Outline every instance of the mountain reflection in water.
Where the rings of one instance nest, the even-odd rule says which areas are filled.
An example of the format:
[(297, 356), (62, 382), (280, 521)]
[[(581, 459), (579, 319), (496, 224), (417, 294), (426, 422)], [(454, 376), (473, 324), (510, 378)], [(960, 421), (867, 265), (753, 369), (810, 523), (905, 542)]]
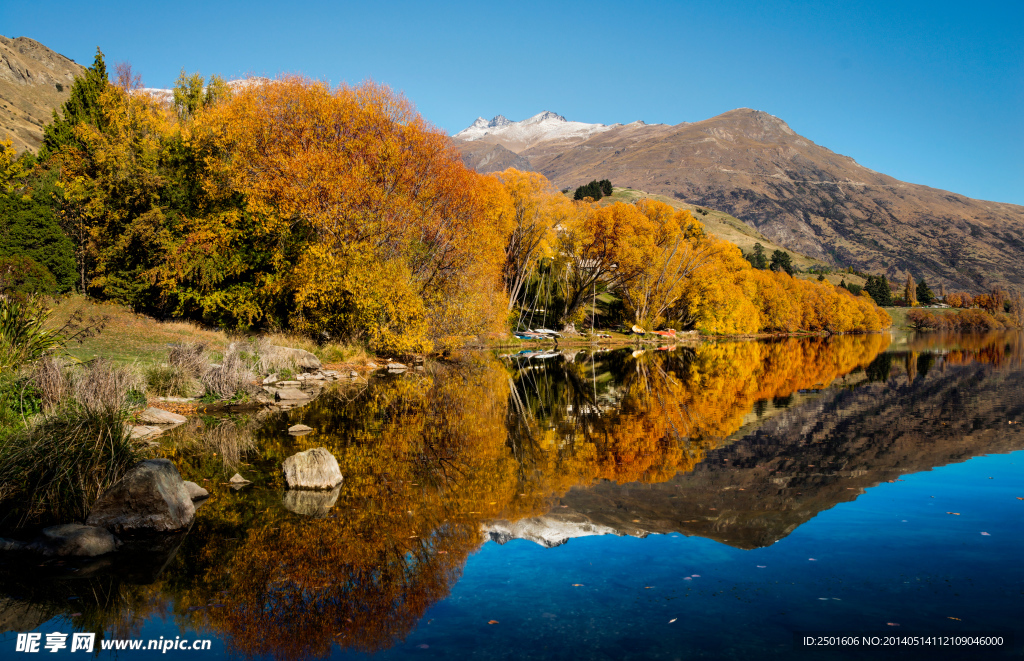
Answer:
[[(474, 354), (431, 366), (423, 373), (373, 379), (365, 386), (328, 393), (304, 408), (267, 416), (195, 423), (167, 441), (162, 451), (179, 465), (184, 476), (208, 486), (213, 494), (187, 535), (136, 555), (130, 572), (121, 559), (27, 569), (5, 558), (0, 565), (0, 629), (23, 632), (55, 617), (68, 616), (66, 627), (118, 638), (133, 635), (147, 618), (164, 614), (185, 630), (220, 638), (229, 652), (294, 659), (329, 655), (333, 647), (366, 652), (385, 650), (407, 637), (431, 606), (446, 598), (481, 541), (526, 538), (551, 547), (576, 536), (600, 534), (634, 535), (677, 532), (702, 536), (742, 549), (770, 546), (819, 513), (901, 475), (971, 458), (1024, 448), (1024, 431), (1005, 422), (1024, 416), (1021, 336), (919, 336), (893, 344), (885, 334), (756, 342), (713, 342), (669, 352), (579, 352), (537, 359)], [(279, 467), (286, 456), (313, 447), (328, 447), (338, 459), (345, 481), (336, 493), (286, 494)], [(237, 469), (255, 484), (236, 492), (223, 483)], [(291, 438), (285, 428), (300, 421), (317, 431)]]

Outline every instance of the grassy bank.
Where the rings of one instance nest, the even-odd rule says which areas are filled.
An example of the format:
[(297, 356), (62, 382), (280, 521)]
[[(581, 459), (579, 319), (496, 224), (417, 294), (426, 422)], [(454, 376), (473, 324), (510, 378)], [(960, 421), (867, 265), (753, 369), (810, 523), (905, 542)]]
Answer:
[(929, 312), (939, 315), (954, 314), (958, 314), (959, 310), (955, 308), (925, 308), (895, 307), (885, 307), (884, 310), (890, 315), (893, 320), (893, 329), (907, 330), (912, 329), (907, 316), (910, 311), (916, 309), (925, 309)]
[[(201, 343), (216, 356), (224, 353), (232, 341), (245, 338), (217, 329), (207, 328), (190, 321), (169, 320), (162, 321), (136, 313), (121, 305), (109, 303), (98, 303), (82, 296), (75, 295), (54, 301), (49, 325), (56, 329), (77, 314), (87, 323), (97, 323), (101, 330), (98, 334), (68, 346), (68, 352), (76, 359), (82, 361), (104, 358), (119, 364), (135, 364), (144, 369), (166, 364), (169, 346), (185, 343)], [(273, 333), (266, 336), (274, 345), (302, 349), (314, 354), (325, 364), (360, 363), (370, 359), (363, 347), (339, 342), (318, 344), (307, 338), (291, 334)]]

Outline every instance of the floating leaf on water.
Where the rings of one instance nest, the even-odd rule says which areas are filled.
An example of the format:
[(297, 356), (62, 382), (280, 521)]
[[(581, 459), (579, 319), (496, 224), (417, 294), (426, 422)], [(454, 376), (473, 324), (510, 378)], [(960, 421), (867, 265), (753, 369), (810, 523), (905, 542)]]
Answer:
[(632, 520), (632, 522), (640, 522), (640, 520), (639, 519), (636, 519)]
[(956, 617), (948, 616), (947, 615), (947, 619), (955, 620), (957, 621), (961, 621), (961, 619)]
[(887, 622), (887, 625), (890, 626), (900, 626), (900, 624), (898, 623), (891, 622)]
[(684, 577), (683, 581), (684, 580), (690, 581), (693, 579), (690, 577)]
[(694, 577), (700, 577), (700, 575), (698, 574), (694, 574), (690, 576)]
[(808, 561), (816, 561), (816, 559), (814, 558), (808, 558)]
[(677, 621), (678, 618), (673, 618), (673, 619), (668, 622), (668, 623), (672, 623), (676, 621)]
[(961, 514), (957, 512), (945, 512), (950, 515), (954, 515), (958, 516)]
[(981, 532), (980, 534), (984, 536), (990, 536), (990, 533), (986, 532)]
[(573, 587), (582, 587), (585, 585), (583, 584), (572, 584)]
[(766, 568), (766, 566), (764, 565), (757, 565), (757, 568)]
[(645, 586), (644, 589), (653, 589), (653, 586)]
[(498, 624), (500, 622), (496, 620), (491, 620), (487, 622), (490, 625)]

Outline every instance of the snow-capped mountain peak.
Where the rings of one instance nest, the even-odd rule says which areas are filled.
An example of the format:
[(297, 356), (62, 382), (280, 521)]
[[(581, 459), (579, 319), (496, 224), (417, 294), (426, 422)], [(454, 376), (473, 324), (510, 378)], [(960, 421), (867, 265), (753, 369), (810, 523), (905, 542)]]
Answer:
[(499, 142), (513, 151), (519, 151), (542, 141), (552, 139), (585, 139), (596, 133), (609, 130), (612, 126), (571, 121), (562, 116), (550, 111), (544, 111), (534, 116), (518, 122), (511, 121), (500, 114), (489, 121), (481, 117), (468, 127), (456, 134), (455, 138), (468, 141), (485, 139), (489, 142)]

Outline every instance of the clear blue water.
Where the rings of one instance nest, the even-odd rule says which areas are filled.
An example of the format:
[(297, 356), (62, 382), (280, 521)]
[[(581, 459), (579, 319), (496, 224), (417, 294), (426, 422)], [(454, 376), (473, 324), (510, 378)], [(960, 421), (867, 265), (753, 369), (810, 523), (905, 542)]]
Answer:
[[(1024, 641), (1024, 437), (1015, 425), (1024, 424), (1024, 375), (1014, 341), (997, 340), (995, 359), (982, 348), (955, 353), (960, 344), (929, 341), (921, 347), (887, 347), (887, 378), (871, 382), (864, 364), (829, 383), (756, 408), (728, 438), (719, 439), (694, 468), (642, 485), (623, 486), (604, 480), (550, 495), (549, 512), (537, 520), (573, 513), (619, 533), (576, 537), (550, 548), (526, 538), (498, 539), (494, 534), (472, 547), (441, 597), (397, 623), (383, 622), (372, 653), (342, 636), (316, 648), (333, 658), (418, 659), (790, 659), (1020, 658)], [(316, 614), (281, 603), (258, 625), (231, 628), (214, 619), (198, 620), (191, 613), (241, 607), (236, 593), (211, 606), (188, 596), (201, 547), (211, 546), (216, 531), (196, 527), (166, 568), (151, 579), (145, 598), (126, 598), (123, 608), (90, 606), (105, 616), (105, 635), (112, 636), (111, 613), (130, 623), (125, 630), (135, 638), (212, 638), (210, 651), (120, 652), (118, 658), (245, 658), (244, 649), (257, 649), (256, 658), (297, 658), (302, 644), (258, 650), (268, 622), (301, 635), (302, 623)], [(60, 612), (33, 627), (0, 634), (0, 658), (27, 658), (14, 651), (17, 631), (70, 632), (91, 612), (76, 580), (49, 566), (39, 578), (0, 574), (1, 615), (3, 624), (31, 623), (33, 608)], [(893, 636), (943, 636), (980, 632), (1002, 634), (1013, 643), (1001, 648), (934, 647), (804, 649), (793, 644), (798, 632)], [(264, 498), (274, 487), (270, 482), (232, 501), (233, 534), (242, 537), (275, 507)], [(542, 401), (543, 379), (572, 379), (557, 371), (530, 376)], [(344, 520), (355, 496), (344, 494), (331, 511)], [(604, 391), (627, 390), (628, 379), (616, 375)], [(609, 360), (608, 371), (633, 365), (621, 357)], [(343, 600), (358, 592), (348, 587), (327, 597)], [(146, 589), (144, 582), (133, 579), (118, 590)], [(866, 357), (878, 374), (878, 356)], [(41, 585), (34, 597), (26, 584)]]

